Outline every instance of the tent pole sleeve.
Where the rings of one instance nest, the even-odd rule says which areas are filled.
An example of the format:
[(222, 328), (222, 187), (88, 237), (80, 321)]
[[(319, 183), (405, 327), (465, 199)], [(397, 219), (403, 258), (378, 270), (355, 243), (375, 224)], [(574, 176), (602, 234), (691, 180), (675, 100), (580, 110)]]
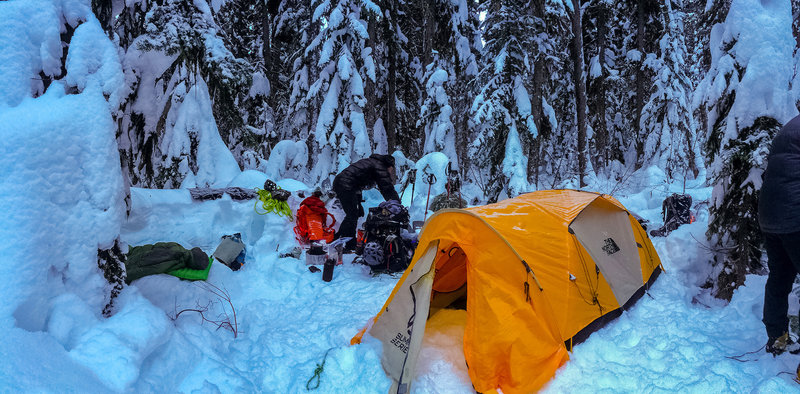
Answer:
[(532, 276), (538, 287), (540, 291), (544, 290), (537, 278), (534, 274), (532, 270), (525, 260), (521, 259), (522, 264), (523, 264), (526, 269), (527, 272)]

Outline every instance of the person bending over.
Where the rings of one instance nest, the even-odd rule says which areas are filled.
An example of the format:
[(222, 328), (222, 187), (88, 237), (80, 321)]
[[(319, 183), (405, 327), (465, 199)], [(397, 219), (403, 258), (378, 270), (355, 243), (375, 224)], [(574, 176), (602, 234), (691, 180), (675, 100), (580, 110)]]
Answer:
[(357, 161), (346, 168), (334, 178), (332, 187), (338, 198), (346, 215), (341, 224), (339, 230), (335, 235), (336, 239), (343, 237), (352, 237), (345, 245), (345, 251), (352, 251), (356, 245), (355, 235), (358, 218), (364, 215), (364, 211), (361, 205), (362, 199), (362, 190), (377, 187), (385, 200), (400, 200), (394, 186), (396, 180), (394, 156), (378, 154), (373, 154), (367, 158)]

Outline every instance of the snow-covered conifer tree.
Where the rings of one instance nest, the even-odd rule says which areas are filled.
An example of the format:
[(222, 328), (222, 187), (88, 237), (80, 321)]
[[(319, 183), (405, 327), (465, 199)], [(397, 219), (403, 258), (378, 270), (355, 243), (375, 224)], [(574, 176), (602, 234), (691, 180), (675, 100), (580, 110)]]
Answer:
[(304, 69), (310, 66), (311, 59), (303, 54), (309, 42), (309, 29), (316, 24), (312, 24), (310, 6), (309, 2), (300, 0), (288, 0), (280, 2), (274, 22), (272, 31), (273, 53), (273, 58), (278, 63), (273, 68), (273, 78), (271, 83), (275, 86), (269, 100), (276, 109), (278, 117), (275, 121), (279, 131), (279, 138), (285, 139), (305, 140), (308, 136), (308, 127), (297, 127), (294, 121), (306, 114), (300, 114), (293, 104), (304, 98), (308, 89), (308, 76), (302, 77)]
[(372, 130), (373, 147), (384, 153), (400, 150), (416, 157), (421, 151), (422, 140), (417, 123), (423, 86), (419, 57), (412, 53), (411, 44), (405, 32), (411, 21), (407, 15), (408, 3), (402, 0), (382, 2), (382, 14), (377, 18), (374, 13), (369, 20), (369, 43), (375, 65), (375, 78), (367, 81), (367, 99), (374, 104), (367, 108), (369, 125)]
[(715, 25), (711, 30), (710, 55), (710, 69), (700, 84), (693, 104), (699, 112), (707, 114), (703, 138), (710, 183), (714, 185), (707, 236), (716, 250), (712, 264), (715, 268), (709, 280), (717, 297), (729, 300), (737, 287), (744, 283), (745, 274), (761, 271), (761, 235), (757, 219), (757, 200), (767, 156), (772, 138), (782, 125), (798, 113), (790, 89), (790, 83), (793, 71), (792, 52), (796, 44), (792, 32), (792, 15), (789, 2), (774, 2), (766, 3), (753, 0), (733, 0), (724, 23)]
[(529, 15), (524, 1), (509, 0), (488, 2), (484, 5), (487, 13), (484, 21), (485, 45), (482, 55), (485, 62), (479, 76), (481, 89), (473, 104), (472, 111), (474, 120), (477, 124), (477, 136), (470, 148), (486, 175), (487, 197), (489, 201), (497, 201), (503, 192), (510, 197), (528, 191), (527, 158), (523, 149), (523, 140), (528, 141), (537, 137), (538, 132), (531, 113), (531, 104), (528, 89), (525, 84), (530, 68), (531, 51), (536, 47), (535, 32), (541, 31), (543, 22)]
[[(433, 3), (430, 8), (432, 29), (428, 43), (431, 62), (426, 66), (425, 79), (426, 86), (421, 117), (418, 123), (423, 129), (425, 136), (424, 154), (436, 151), (445, 153), (453, 164), (455, 169), (459, 169), (460, 161), (466, 157), (466, 150), (456, 148), (463, 145), (470, 132), (466, 116), (469, 103), (473, 97), (469, 83), (478, 73), (477, 59), (480, 48), (479, 42), (472, 39), (475, 35), (475, 10), (466, 0), (446, 0)], [(462, 143), (458, 144), (455, 137), (460, 134)], [(459, 109), (454, 111), (454, 106)]]
[(453, 164), (454, 168), (458, 168), (458, 156), (455, 149), (455, 131), (451, 117), (453, 112), (450, 103), (450, 99), (444, 86), (448, 80), (448, 73), (440, 68), (436, 68), (431, 74), (426, 85), (426, 99), (422, 106), (421, 117), (418, 123), (424, 127), (425, 137), (424, 153), (443, 152)]
[[(280, 19), (279, 26), (282, 30), (286, 30), (286, 34), (293, 32), (300, 35), (298, 42), (299, 49), (290, 56), (291, 73), (288, 82), (288, 106), (282, 130), (282, 138), (302, 140), (309, 139), (313, 125), (316, 119), (314, 110), (318, 101), (316, 96), (308, 94), (311, 82), (310, 77), (316, 74), (317, 66), (314, 60), (315, 53), (304, 50), (310, 40), (309, 36), (312, 29), (320, 29), (320, 22), (311, 20), (311, 9), (304, 3), (298, 2), (290, 8), (285, 8)], [(309, 141), (309, 147), (313, 146)]]
[[(279, 96), (272, 88), (281, 88), (277, 77), (283, 64), (281, 57), (281, 47), (274, 45), (275, 39), (271, 25), (274, 19), (265, 2), (254, 2), (246, 0), (229, 0), (221, 5), (214, 14), (219, 30), (219, 34), (235, 58), (246, 61), (252, 68), (252, 85), (237, 94), (235, 105), (239, 114), (234, 123), (241, 122), (241, 126), (218, 120), (219, 127), (229, 129), (227, 136), (226, 143), (242, 167), (248, 169), (257, 168), (260, 158), (266, 156), (269, 147), (278, 141), (275, 106), (280, 105), (283, 101), (273, 99)], [(275, 89), (282, 93), (284, 89)]]
[(653, 93), (643, 109), (641, 129), (648, 131), (645, 142), (643, 162), (657, 165), (664, 170), (670, 179), (678, 179), (693, 178), (697, 175), (695, 135), (695, 128), (690, 107), (689, 94), (693, 89), (686, 71), (686, 49), (684, 37), (683, 20), (684, 16), (681, 1), (667, 0), (663, 6), (663, 16), (666, 29), (659, 42), (659, 57), (649, 57), (645, 62), (645, 66), (651, 68), (655, 75)]
[[(126, 75), (131, 94), (123, 107), (124, 114), (120, 122), (120, 149), (126, 151), (123, 157), (132, 176), (132, 184), (145, 186), (178, 187), (187, 174), (198, 175), (201, 166), (225, 167), (225, 174), (233, 171), (225, 153), (215, 148), (210, 150), (203, 149), (207, 142), (216, 147), (215, 141), (199, 141), (201, 137), (209, 134), (195, 130), (181, 130), (174, 127), (186, 93), (195, 91), (195, 85), (208, 89), (209, 104), (213, 114), (212, 120), (226, 126), (220, 133), (215, 123), (212, 132), (221, 134), (224, 141), (234, 127), (239, 127), (243, 123), (235, 102), (242, 92), (246, 94), (251, 85), (253, 73), (249, 63), (233, 56), (220, 36), (211, 9), (205, 1), (170, 0), (151, 8), (143, 21), (146, 33), (134, 39), (126, 55)], [(200, 163), (197, 152), (216, 152), (224, 156), (217, 157), (217, 162)], [(189, 140), (180, 150), (169, 141)], [(195, 97), (191, 102), (203, 102), (204, 94), (198, 92), (201, 98)]]
[(313, 20), (323, 19), (323, 26), (305, 51), (306, 55), (317, 53), (316, 61), (319, 71), (307, 94), (307, 99), (320, 98), (319, 114), (312, 132), (315, 140), (317, 155), (313, 166), (312, 179), (319, 180), (330, 178), (350, 164), (354, 160), (368, 156), (372, 151), (363, 109), (367, 106), (364, 90), (365, 79), (375, 80), (375, 68), (371, 48), (366, 46), (368, 35), (365, 15), (369, 12), (380, 14), (380, 9), (369, 0), (319, 0), (314, 2)]
[(537, 46), (533, 56), (534, 67), (532, 75), (531, 108), (538, 133), (529, 150), (529, 167), (532, 172), (532, 181), (537, 188), (546, 187), (558, 187), (561, 181), (572, 176), (575, 172), (571, 167), (575, 160), (576, 133), (575, 120), (575, 98), (570, 55), (571, 51), (563, 49), (571, 47), (569, 16), (562, 1), (532, 2), (533, 7), (532, 11), (533, 17), (543, 20), (543, 29), (534, 34)]

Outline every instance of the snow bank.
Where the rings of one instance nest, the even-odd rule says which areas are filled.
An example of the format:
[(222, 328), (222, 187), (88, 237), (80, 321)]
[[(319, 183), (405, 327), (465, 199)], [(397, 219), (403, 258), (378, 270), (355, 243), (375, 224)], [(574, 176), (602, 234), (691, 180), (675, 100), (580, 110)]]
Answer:
[(117, 391), (124, 391), (139, 377), (140, 365), (153, 351), (166, 342), (173, 331), (170, 322), (164, 313), (134, 291), (128, 290), (119, 301), (124, 307), (113, 316), (94, 325), (77, 339), (75, 347), (70, 351), (70, 355), (78, 362), (88, 367), (109, 387)]
[(300, 179), (307, 173), (307, 167), (309, 156), (308, 148), (305, 141), (300, 141), (284, 140), (277, 143), (273, 148), (266, 163), (262, 163), (261, 169), (271, 179), (293, 178)]
[[(123, 77), (116, 49), (99, 26), (86, 1), (21, 1), (0, 3), (0, 110), (0, 209), (3, 213), (0, 223), (0, 291), (7, 299), (0, 308), (0, 328), (5, 339), (0, 347), (5, 362), (0, 365), (0, 380), (3, 391), (124, 391), (138, 379), (142, 362), (172, 334), (167, 316), (134, 291), (124, 291), (116, 302), (115, 315), (107, 320), (100, 315), (109, 298), (109, 285), (98, 268), (97, 250), (109, 248), (119, 236), (125, 216), (125, 190), (111, 112), (118, 106)], [(52, 81), (45, 93), (37, 74), (60, 77), (62, 56), (61, 35), (65, 23), (76, 28), (65, 61), (67, 73), (63, 81)]]
[[(42, 97), (22, 101), (20, 105), (0, 111), (0, 134), (5, 139), (0, 146), (0, 208), (4, 213), (0, 222), (0, 292), (7, 297), (0, 309), (0, 328), (7, 339), (0, 352), (14, 359), (0, 367), (0, 376), (13, 376), (12, 380), (0, 379), (13, 387), (32, 389), (48, 384), (64, 384), (71, 388), (90, 387), (100, 390), (104, 386), (89, 371), (128, 369), (130, 378), (113, 387), (122, 388), (136, 377), (136, 363), (122, 367), (118, 361), (105, 359), (109, 349), (102, 345), (94, 354), (104, 356), (99, 359), (66, 352), (70, 348), (102, 339), (96, 329), (101, 311), (108, 300), (108, 284), (97, 267), (97, 249), (110, 247), (120, 232), (125, 213), (124, 187), (114, 129), (107, 102), (99, 88), (88, 88), (79, 95), (65, 95), (61, 82), (54, 82)], [(27, 379), (40, 375), (32, 369), (54, 376), (43, 379)], [(25, 353), (7, 348), (21, 346)], [(48, 360), (46, 369), (41, 367), (42, 360)], [(66, 375), (77, 377), (74, 381)]]
[[(790, 89), (790, 84), (794, 74), (793, 56), (796, 43), (792, 31), (792, 14), (790, 2), (780, 1), (735, 0), (731, 4), (725, 23), (716, 25), (712, 28), (710, 45), (712, 60), (711, 69), (698, 86), (693, 105), (696, 109), (704, 102), (710, 104), (719, 100), (722, 95), (732, 91), (737, 93), (728, 117), (733, 120), (727, 122), (723, 144), (729, 139), (736, 138), (738, 130), (748, 127), (760, 116), (771, 116), (783, 124), (797, 115), (796, 99)], [(746, 68), (744, 74), (727, 82), (737, 66)], [(712, 125), (719, 115), (714, 109), (708, 118), (708, 124)], [(721, 50), (732, 43), (733, 47), (727, 51)]]
[(575, 348), (570, 361), (564, 366), (544, 392), (588, 393), (606, 390), (620, 392), (665, 391), (676, 392), (797, 392), (797, 386), (792, 380), (797, 361), (795, 356), (784, 355), (776, 358), (759, 349), (767, 340), (760, 319), (765, 277), (749, 276), (745, 285), (737, 290), (730, 305), (723, 308), (692, 303), (685, 286), (668, 274), (662, 276), (644, 298), (632, 309), (606, 328), (592, 335), (589, 340)]
[(60, 75), (62, 53), (60, 33), (61, 9), (49, 1), (12, 1), (0, 3), (0, 38), (0, 100), (0, 107), (17, 106), (24, 98), (43, 93), (43, 82), (37, 77), (41, 71), (48, 77)]
[(416, 377), (412, 385), (414, 391), (422, 393), (461, 392), (465, 393), (473, 391), (471, 381), (468, 374), (463, 348), (464, 328), (466, 324), (467, 315), (466, 310), (442, 309), (429, 318), (425, 328), (425, 334), (416, 370)]
[(118, 108), (121, 100), (120, 94), (124, 87), (124, 77), (116, 46), (108, 40), (105, 33), (96, 18), (92, 17), (89, 20), (77, 27), (70, 42), (70, 46), (66, 61), (67, 74), (64, 79), (70, 86), (76, 86), (81, 92), (88, 87), (99, 88), (108, 99), (109, 108), (113, 111)]
[[(14, 279), (0, 281), (0, 287), (9, 300), (0, 307), (0, 325), (11, 325), (10, 314), (23, 302), (41, 303), (63, 292), (75, 292), (96, 310), (103, 309), (105, 280), (97, 268), (97, 248), (109, 248), (119, 233), (125, 212), (123, 183), (112, 120), (106, 102), (98, 91), (66, 97), (60, 84), (54, 83), (45, 95), (35, 100), (26, 100), (20, 105), (0, 112), (0, 135), (5, 136), (0, 151), (0, 205), (3, 211), (0, 237), (4, 240), (0, 247), (0, 272), (3, 278)], [(32, 321), (41, 319), (19, 310), (17, 324), (31, 330), (42, 330), (41, 325)]]

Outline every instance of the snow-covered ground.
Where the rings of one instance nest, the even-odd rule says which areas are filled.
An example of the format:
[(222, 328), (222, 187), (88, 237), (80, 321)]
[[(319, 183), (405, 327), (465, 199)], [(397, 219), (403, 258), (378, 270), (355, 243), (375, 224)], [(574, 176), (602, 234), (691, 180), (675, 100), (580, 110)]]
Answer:
[[(121, 239), (130, 245), (172, 240), (211, 253), (222, 235), (240, 232), (247, 247), (246, 265), (237, 273), (216, 262), (207, 281), (229, 293), (236, 315), (237, 334), (201, 319), (200, 314), (188, 311), (175, 318), (179, 310), (209, 307), (205, 317), (216, 321), (225, 313), (232, 318), (233, 310), (201, 282), (187, 282), (164, 274), (142, 278), (123, 290), (112, 318), (101, 318), (92, 284), (100, 274), (86, 256), (76, 256), (63, 268), (51, 261), (57, 253), (47, 245), (63, 245), (82, 238), (73, 233), (49, 232), (50, 242), (11, 231), (4, 232), (3, 250), (51, 250), (9, 260), (3, 252), (2, 279), (4, 294), (27, 296), (3, 308), (3, 360), (0, 366), (0, 391), (17, 391), (258, 392), (304, 392), (318, 383), (320, 392), (385, 392), (390, 384), (380, 365), (380, 346), (368, 337), (363, 345), (349, 346), (349, 340), (382, 305), (398, 279), (390, 276), (371, 277), (366, 267), (352, 264), (349, 255), (328, 284), (308, 270), (303, 259), (278, 257), (295, 246), (291, 220), (271, 214), (257, 215), (251, 202), (235, 202), (228, 197), (208, 202), (192, 202), (188, 190), (131, 189), (131, 216), (121, 223)], [(544, 390), (548, 392), (673, 392), (800, 392), (800, 386), (791, 379), (800, 357), (788, 355), (773, 358), (761, 349), (766, 339), (760, 320), (765, 277), (751, 276), (727, 306), (698, 291), (708, 271), (704, 235), (708, 220), (701, 204), (697, 221), (654, 241), (666, 271), (636, 306), (574, 349), (571, 358)], [(464, 393), (472, 391), (461, 348), (466, 312), (444, 309), (429, 320), (413, 391), (421, 393)], [(657, 223), (664, 195), (680, 188), (656, 183), (660, 172), (653, 170), (641, 174), (639, 182), (655, 182), (650, 191), (617, 196), (631, 210)], [(266, 174), (248, 170), (231, 182), (233, 186), (254, 187), (262, 184)], [(96, 207), (74, 205), (71, 218), (92, 218)], [(710, 189), (690, 184), (688, 190), (698, 202), (708, 198)], [(20, 211), (13, 198), (4, 195), (0, 205), (4, 212)], [(86, 284), (74, 283), (73, 266), (84, 266)], [(277, 183), (290, 191), (307, 188), (297, 181), (283, 180)], [(595, 189), (643, 187), (594, 182)], [(365, 193), (368, 207), (381, 201), (378, 192)], [(54, 277), (67, 282), (61, 288), (44, 290)], [(24, 228), (24, 223), (4, 222), (5, 229)], [(313, 371), (325, 361), (317, 382)], [(11, 220), (22, 221), (31, 218), (12, 214)], [(295, 209), (300, 199), (293, 197), (290, 202)], [(44, 209), (67, 209), (43, 204)], [(93, 249), (91, 242), (81, 249)]]

